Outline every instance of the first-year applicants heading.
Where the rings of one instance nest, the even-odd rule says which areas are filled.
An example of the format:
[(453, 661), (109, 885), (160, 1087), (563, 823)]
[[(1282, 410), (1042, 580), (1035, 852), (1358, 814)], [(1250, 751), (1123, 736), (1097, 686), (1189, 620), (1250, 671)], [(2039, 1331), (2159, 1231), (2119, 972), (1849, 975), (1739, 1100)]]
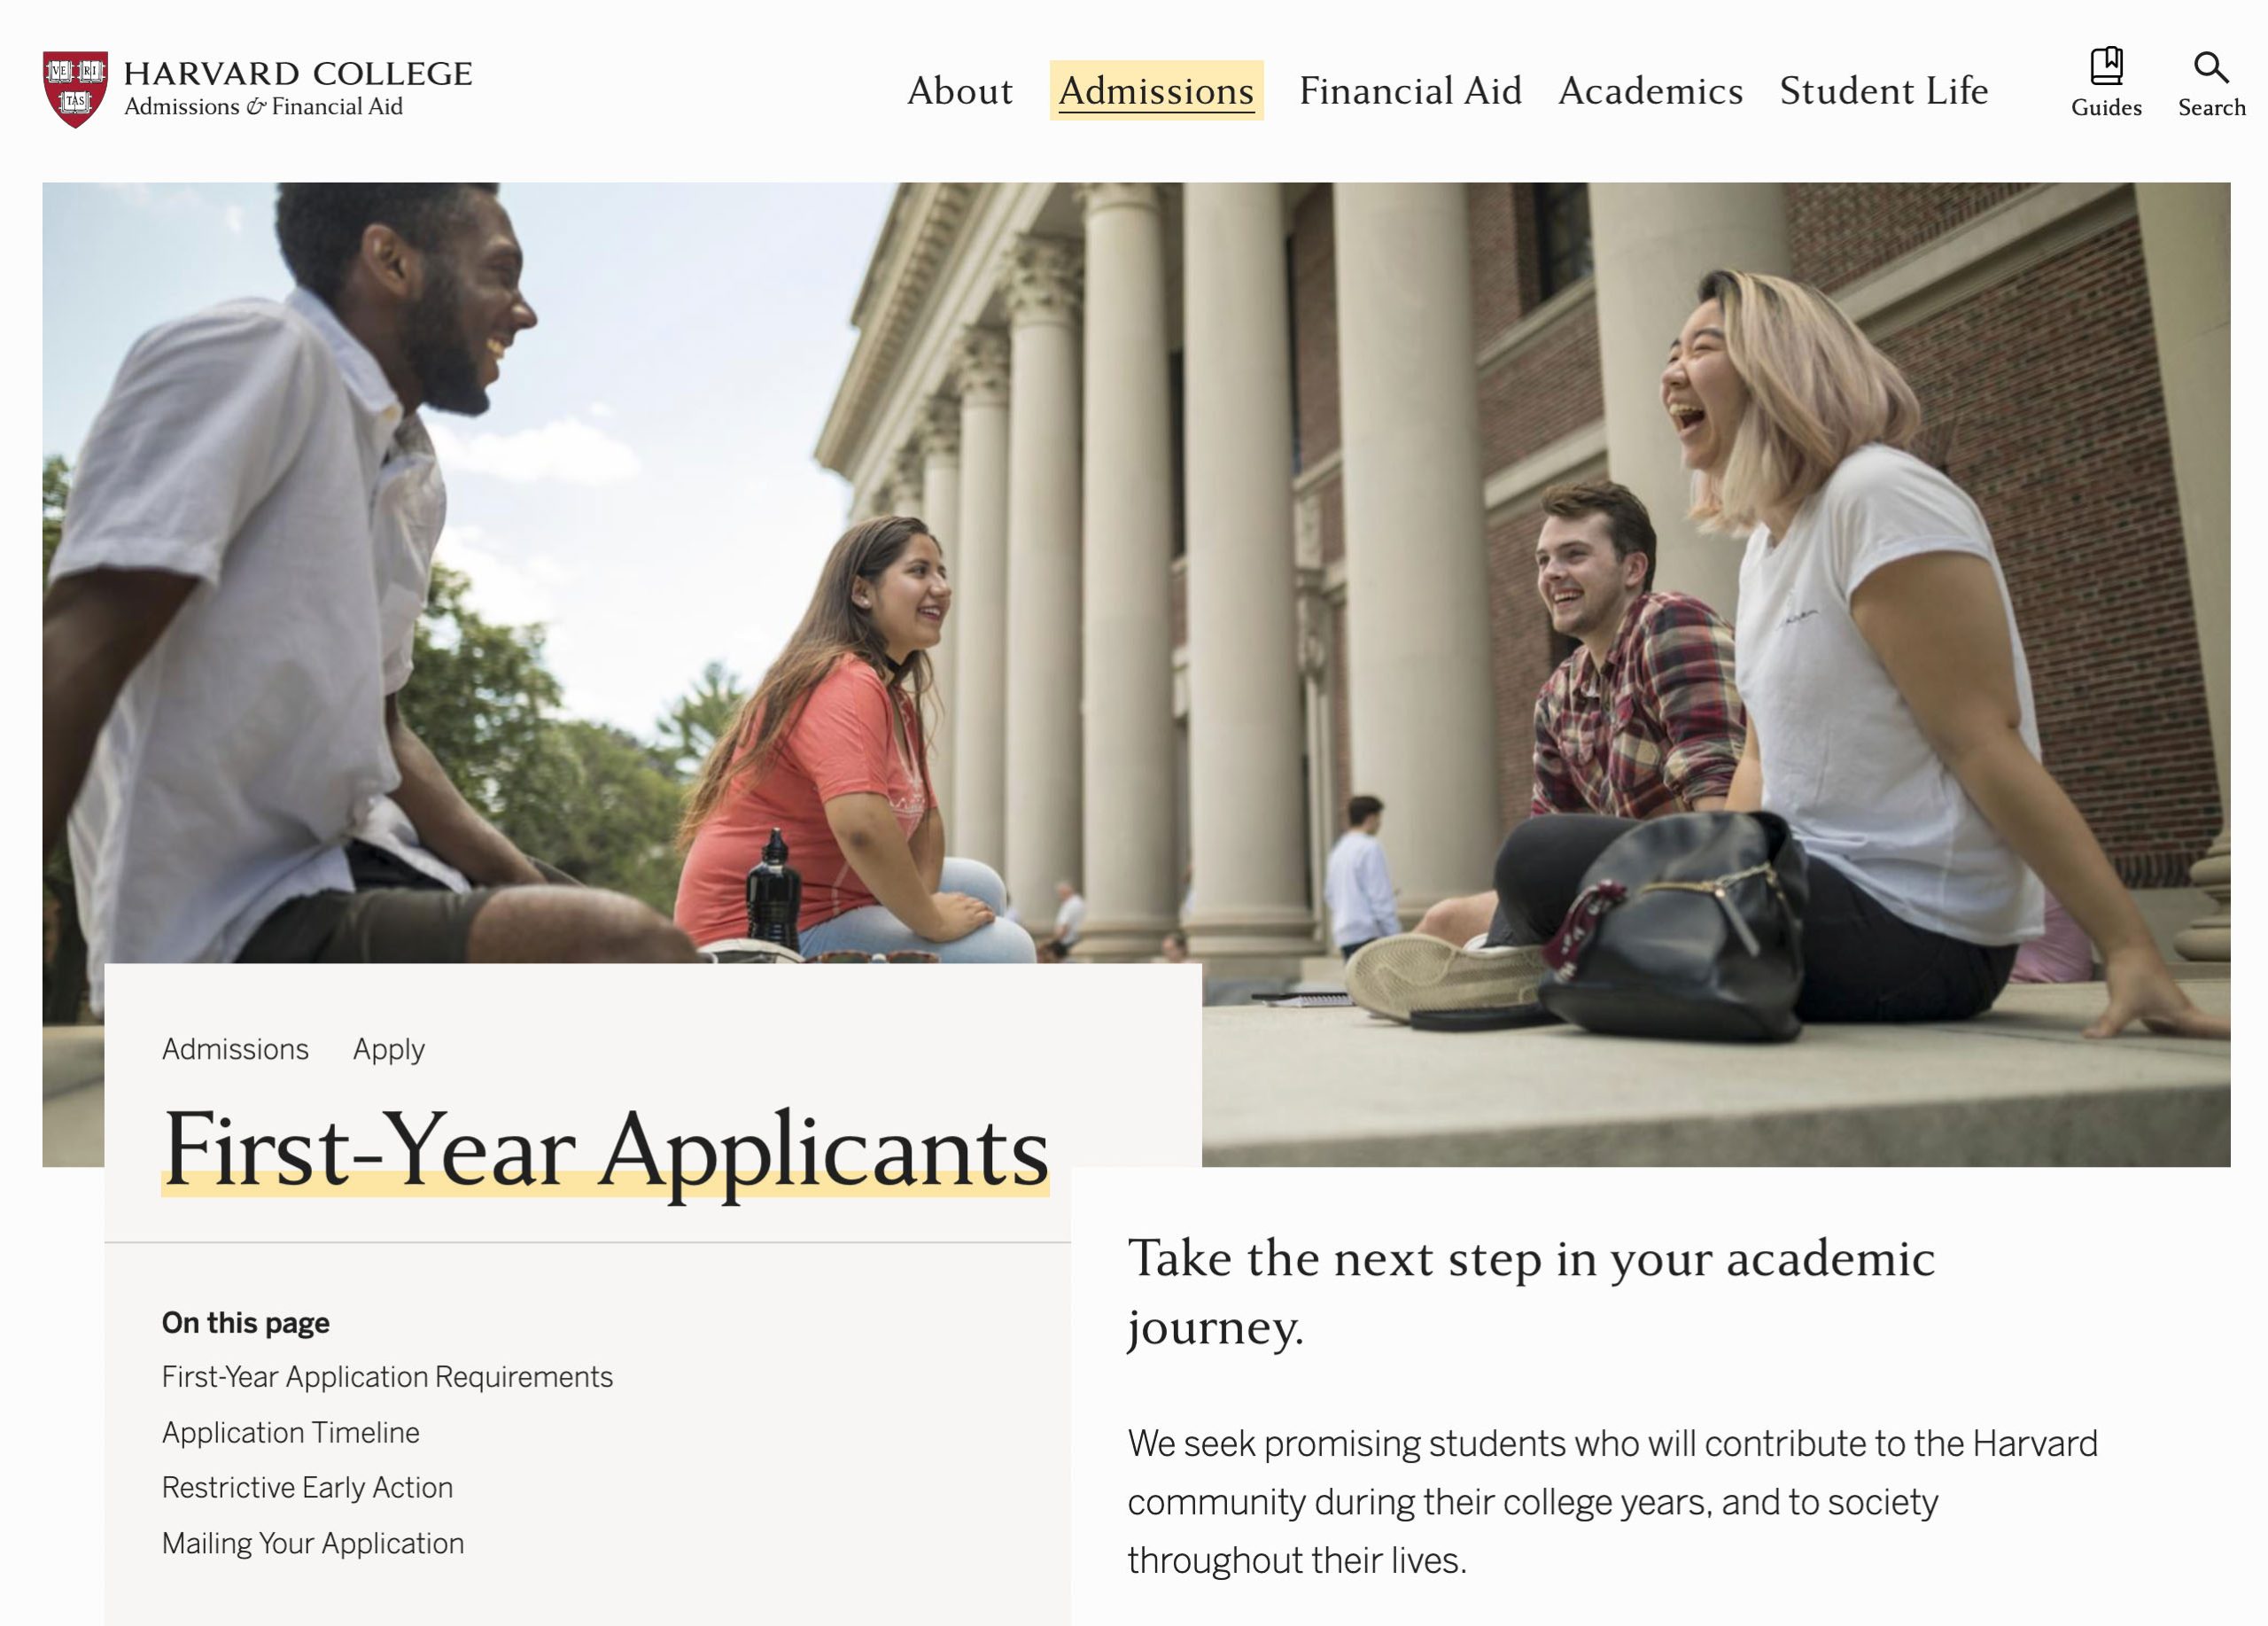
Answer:
[[(772, 1114), (771, 1134), (675, 1135), (665, 1140), (667, 1175), (639, 1111), (627, 1111), (595, 1186), (609, 1188), (620, 1173), (627, 1184), (669, 1187), (669, 1207), (684, 1208), (687, 1194), (720, 1192), (725, 1208), (738, 1208), (743, 1194), (768, 1185), (837, 1190), (1016, 1188), (1043, 1195), (1049, 1181), (1045, 1135), (1004, 1132), (988, 1120), (979, 1133), (795, 1135), (793, 1109), (781, 1106)], [(421, 1131), (400, 1109), (382, 1113), (393, 1135), (380, 1152), (347, 1152), (353, 1137), (332, 1121), (319, 1132), (248, 1132), (216, 1108), (167, 1110), (171, 1144), (168, 1187), (198, 1185), (205, 1188), (344, 1186), (361, 1171), (392, 1171), (386, 1151), (400, 1151), (403, 1185), (425, 1186), (429, 1171), (447, 1186), (527, 1192), (580, 1181), (587, 1171), (561, 1168), (562, 1155), (579, 1148), (576, 1134), (439, 1134), (448, 1109), (431, 1109)], [(802, 1129), (818, 1131), (817, 1117), (804, 1116)], [(191, 1153), (202, 1159), (193, 1176), (187, 1166)]]

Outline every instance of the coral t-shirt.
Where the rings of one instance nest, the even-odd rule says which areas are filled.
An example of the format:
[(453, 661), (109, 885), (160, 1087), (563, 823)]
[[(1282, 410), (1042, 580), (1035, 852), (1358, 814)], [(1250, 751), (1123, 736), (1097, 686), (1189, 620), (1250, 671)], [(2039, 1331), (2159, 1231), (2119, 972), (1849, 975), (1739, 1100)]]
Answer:
[[(673, 918), (697, 945), (747, 935), (746, 880), (776, 826), (788, 847), (788, 863), (803, 879), (799, 930), (876, 901), (836, 844), (824, 813), (825, 803), (838, 797), (866, 793), (884, 796), (908, 842), (935, 803), (913, 696), (889, 685), (862, 657), (846, 653), (812, 693), (764, 770), (735, 780), (695, 838), (681, 875)], [(903, 725), (902, 733), (891, 724), (893, 705)]]

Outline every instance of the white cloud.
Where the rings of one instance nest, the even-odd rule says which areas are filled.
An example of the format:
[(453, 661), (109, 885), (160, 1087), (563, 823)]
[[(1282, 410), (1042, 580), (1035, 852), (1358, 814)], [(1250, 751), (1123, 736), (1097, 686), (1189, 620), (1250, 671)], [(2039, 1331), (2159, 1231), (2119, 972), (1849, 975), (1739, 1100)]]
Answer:
[(245, 222), (245, 211), (241, 206), (232, 204), (225, 206), (222, 213), (223, 223), (230, 235), (242, 236)]
[(587, 409), (592, 416), (602, 419), (609, 418), (614, 416), (613, 408), (604, 401), (593, 401)]
[(486, 619), (509, 625), (552, 621), (560, 608), (553, 589), (570, 582), (573, 573), (552, 558), (540, 555), (522, 555), (499, 546), (483, 527), (450, 524), (438, 546), (436, 560), (469, 578), (468, 597), (472, 608)]
[(463, 435), (439, 420), (427, 424), (446, 474), (489, 474), (514, 484), (552, 482), (593, 486), (621, 483), (635, 478), (642, 470), (638, 455), (629, 445), (576, 418), (566, 418), (536, 428), (507, 434), (480, 433)]

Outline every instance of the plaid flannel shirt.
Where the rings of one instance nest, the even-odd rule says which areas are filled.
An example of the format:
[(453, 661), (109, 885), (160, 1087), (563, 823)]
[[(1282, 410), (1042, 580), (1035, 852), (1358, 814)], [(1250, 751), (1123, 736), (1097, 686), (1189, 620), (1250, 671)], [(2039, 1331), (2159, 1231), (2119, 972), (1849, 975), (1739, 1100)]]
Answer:
[(1632, 819), (1690, 810), (1697, 800), (1727, 795), (1745, 741), (1745, 717), (1735, 682), (1733, 630), (1704, 602), (1679, 593), (1647, 593), (1633, 600), (1603, 669), (1581, 645), (1550, 675), (1539, 694), (1534, 712), (1535, 751), (1531, 814), (1588, 812)]

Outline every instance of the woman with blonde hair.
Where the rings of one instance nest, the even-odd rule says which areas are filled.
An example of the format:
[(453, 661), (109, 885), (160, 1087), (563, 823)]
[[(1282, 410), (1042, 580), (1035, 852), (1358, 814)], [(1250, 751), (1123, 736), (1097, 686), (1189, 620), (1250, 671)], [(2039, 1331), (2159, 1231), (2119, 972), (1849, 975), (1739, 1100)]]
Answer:
[[(1783, 278), (1720, 269), (1705, 276), (1661, 377), (1661, 401), (1695, 480), (1695, 516), (1706, 529), (1746, 537), (1736, 629), (1737, 684), (1748, 714), (1747, 741), (1727, 805), (1783, 816), (1810, 856), (1800, 1016), (1812, 1021), (1920, 1021), (1962, 1018), (1989, 1008), (2008, 978), (2018, 945), (2040, 934), (2045, 882), (2093, 940), (2104, 962), (2109, 1004), (2086, 1035), (2109, 1038), (2138, 1020), (2162, 1032), (2225, 1038), (2229, 1023), (2196, 1010), (2171, 976), (2137, 907), (2074, 805), (2041, 763), (2029, 674), (2006, 585), (1984, 517), (1965, 492), (1914, 452), (1922, 431), (1919, 401), (1894, 365), (1818, 290)], [(1559, 924), (1584, 870), (1625, 824), (1565, 815), (1526, 822), (1507, 843), (1496, 873), (1511, 944), (1542, 943)]]
[(942, 552), (921, 519), (894, 515), (856, 525), (834, 545), (803, 620), (708, 759), (688, 799), (679, 837), (687, 852), (674, 916), (696, 945), (746, 936), (745, 879), (777, 827), (803, 883), (799, 926), (803, 953), (928, 951), (948, 961), (1032, 963), (1033, 943), (1019, 925), (996, 918), (1006, 899), (1000, 877), (983, 863), (945, 857), (943, 815), (930, 782), (925, 717), (932, 681), (928, 650), (939, 643), (951, 595)]

